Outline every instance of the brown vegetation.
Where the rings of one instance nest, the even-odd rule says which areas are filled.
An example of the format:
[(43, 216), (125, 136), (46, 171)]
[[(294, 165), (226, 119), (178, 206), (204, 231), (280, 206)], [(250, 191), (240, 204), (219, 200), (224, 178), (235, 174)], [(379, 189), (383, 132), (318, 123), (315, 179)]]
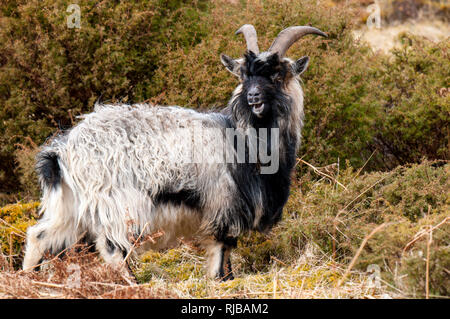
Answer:
[[(265, 297), (288, 298), (380, 298), (391, 297), (402, 298), (443, 297), (448, 296), (450, 260), (450, 214), (448, 194), (450, 187), (450, 165), (446, 162), (425, 162), (421, 164), (399, 167), (389, 172), (360, 173), (363, 170), (343, 169), (336, 165), (319, 168), (309, 168), (295, 179), (290, 198), (284, 212), (283, 220), (267, 235), (253, 233), (242, 237), (232, 258), (236, 280), (224, 283), (207, 279), (203, 267), (205, 259), (203, 251), (188, 243), (177, 248), (161, 252), (152, 252), (130, 259), (130, 265), (138, 284), (129, 286), (122, 274), (101, 263), (97, 255), (86, 250), (76, 254), (72, 248), (63, 259), (54, 258), (40, 273), (25, 274), (18, 270), (23, 257), (24, 229), (35, 221), (37, 203), (11, 205), (1, 209), (2, 271), (0, 275), (0, 294), (6, 297), (26, 297), (30, 296), (48, 298), (55, 296), (74, 298), (130, 297), (134, 296), (200, 298), (256, 298)], [(75, 289), (68, 287), (67, 278), (71, 276), (70, 264), (80, 265), (82, 287)], [(378, 278), (370, 271), (379, 269)]]
[(55, 257), (41, 265), (43, 270), (36, 272), (22, 272), (11, 268), (6, 256), (0, 255), (0, 298), (113, 298), (121, 299), (140, 298), (172, 298), (177, 297), (174, 293), (163, 289), (154, 289), (144, 285), (130, 284), (121, 272), (112, 268), (102, 262), (96, 254), (88, 251), (88, 247), (79, 245), (71, 248), (62, 258)]

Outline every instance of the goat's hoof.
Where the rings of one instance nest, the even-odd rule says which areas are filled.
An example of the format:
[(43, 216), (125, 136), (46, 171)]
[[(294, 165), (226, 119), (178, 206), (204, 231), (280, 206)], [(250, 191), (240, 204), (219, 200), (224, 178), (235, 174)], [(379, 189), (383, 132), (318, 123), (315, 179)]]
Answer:
[(231, 273), (229, 273), (226, 275), (220, 278), (220, 281), (223, 282), (231, 280), (234, 280), (235, 279), (233, 275), (233, 273), (229, 272)]

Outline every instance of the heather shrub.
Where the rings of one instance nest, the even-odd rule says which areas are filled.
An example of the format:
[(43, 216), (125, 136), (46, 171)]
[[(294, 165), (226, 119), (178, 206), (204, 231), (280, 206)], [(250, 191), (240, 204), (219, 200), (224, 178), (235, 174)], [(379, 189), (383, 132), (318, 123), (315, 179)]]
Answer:
[(38, 198), (40, 191), (38, 179), (37, 174), (35, 170), (35, 157), (38, 151), (38, 147), (30, 138), (26, 138), (23, 144), (19, 144), (14, 154), (16, 162), (16, 171), (18, 174), (19, 182), (22, 188), (18, 195), (25, 201), (30, 200), (34, 198)]
[(364, 272), (372, 264), (379, 265), (381, 272), (381, 279), (412, 297), (423, 297), (425, 293), (425, 264), (430, 227), (434, 227), (432, 234), (432, 242), (429, 248), (430, 278), (430, 294), (444, 296), (448, 295), (449, 281), (447, 271), (449, 264), (449, 226), (450, 212), (448, 202), (449, 176), (450, 164), (442, 162), (425, 162), (421, 164), (399, 167), (389, 172), (377, 172), (360, 175), (353, 168), (348, 168), (334, 176), (347, 188), (346, 190), (328, 178), (319, 181), (308, 174), (304, 175), (293, 188), (281, 222), (272, 232), (266, 235), (252, 234), (240, 240), (238, 252), (243, 256), (242, 268), (248, 271), (263, 271), (270, 267), (270, 261), (274, 257), (288, 264), (303, 254), (307, 245), (312, 244), (326, 256), (331, 256), (335, 262), (348, 264), (355, 255), (364, 238), (378, 225), (386, 223), (384, 227), (368, 241), (354, 267)]
[(376, 131), (373, 138), (373, 148), (379, 150), (384, 156), (384, 162), (390, 169), (401, 164), (420, 161), (421, 157), (446, 159), (450, 157), (449, 147), (450, 107), (447, 90), (450, 71), (449, 56), (450, 42), (444, 41), (437, 45), (410, 35), (404, 34), (399, 37), (403, 44), (401, 48), (393, 51), (393, 63), (385, 58), (380, 74), (381, 85), (378, 94), (382, 104), (379, 115), (375, 118), (373, 127)]

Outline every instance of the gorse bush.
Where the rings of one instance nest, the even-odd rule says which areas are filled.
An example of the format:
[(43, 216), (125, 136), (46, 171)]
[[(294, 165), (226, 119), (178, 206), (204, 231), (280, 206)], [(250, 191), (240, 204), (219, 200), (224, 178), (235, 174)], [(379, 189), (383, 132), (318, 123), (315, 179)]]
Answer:
[(450, 131), (450, 107), (448, 90), (450, 75), (450, 42), (446, 41), (436, 45), (405, 34), (399, 37), (403, 44), (402, 48), (393, 51), (393, 63), (387, 60), (383, 61), (382, 74), (380, 71), (380, 90), (379, 94), (382, 105), (380, 113), (374, 120), (374, 128), (379, 131), (374, 134), (374, 149), (378, 149), (386, 156), (385, 163), (391, 168), (395, 165), (411, 162), (415, 162), (422, 157), (448, 159), (450, 155), (449, 143)]
[(311, 57), (310, 67), (303, 75), (306, 114), (303, 143), (299, 156), (311, 163), (320, 166), (339, 161), (359, 168), (371, 157), (365, 169), (390, 169), (398, 165), (419, 161), (424, 157), (431, 159), (447, 159), (449, 155), (449, 103), (446, 95), (450, 73), (448, 41), (436, 44), (408, 35), (402, 36), (403, 46), (391, 56), (376, 54), (352, 38), (352, 9), (341, 5), (330, 7), (328, 1), (240, 1), (235, 3), (223, 0), (207, 1), (155, 0), (124, 2), (112, 1), (106, 2), (78, 1), (81, 11), (81, 28), (69, 29), (66, 24), (68, 1), (7, 1), (1, 3), (0, 54), (0, 192), (15, 192), (30, 189), (22, 174), (33, 177), (25, 168), (30, 163), (18, 145), (25, 145), (28, 137), (38, 146), (59, 129), (67, 129), (77, 122), (76, 116), (92, 110), (95, 102), (149, 102), (203, 109), (220, 108), (225, 106), (237, 82), (220, 63), (219, 54), (223, 52), (235, 57), (241, 56), (246, 47), (242, 37), (233, 33), (244, 23), (253, 23), (257, 29), (261, 49), (266, 50), (279, 31), (288, 26), (311, 24), (328, 33), (329, 39), (308, 36), (292, 47), (287, 55), (296, 59), (306, 54)]

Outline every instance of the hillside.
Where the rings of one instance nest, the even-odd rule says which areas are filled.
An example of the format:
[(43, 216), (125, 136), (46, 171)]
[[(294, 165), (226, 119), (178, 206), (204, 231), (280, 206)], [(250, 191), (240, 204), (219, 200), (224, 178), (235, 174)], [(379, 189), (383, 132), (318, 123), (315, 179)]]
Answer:
[[(370, 14), (367, 8), (373, 1), (196, 0), (150, 0), (135, 2), (106, 2), (78, 1), (81, 11), (81, 28), (67, 29), (67, 1), (7, 0), (0, 4), (0, 165), (0, 298), (442, 298), (450, 296), (450, 146), (450, 106), (449, 7), (438, 1), (404, 0), (380, 1), (382, 28), (368, 28), (366, 22)], [(70, 247), (62, 259), (50, 255), (42, 272), (26, 273), (20, 271), (26, 229), (38, 219), (40, 192), (34, 168), (34, 157), (45, 140), (77, 124), (79, 115), (92, 111), (95, 102), (143, 102), (182, 106), (203, 111), (224, 108), (238, 82), (225, 69), (218, 58), (222, 52), (236, 58), (244, 53), (245, 41), (234, 32), (244, 23), (252, 23), (257, 28), (260, 47), (266, 50), (281, 29), (294, 25), (313, 25), (328, 33), (328, 39), (305, 37), (288, 51), (288, 57), (310, 56), (310, 66), (302, 76), (305, 98), (305, 125), (289, 200), (280, 223), (268, 234), (248, 234), (239, 239), (238, 247), (232, 254), (235, 280), (222, 283), (205, 278), (205, 254), (195, 242), (180, 241), (179, 247), (166, 251), (131, 255), (129, 262), (137, 281), (131, 283), (119, 273), (102, 263), (97, 254), (82, 246)]]

